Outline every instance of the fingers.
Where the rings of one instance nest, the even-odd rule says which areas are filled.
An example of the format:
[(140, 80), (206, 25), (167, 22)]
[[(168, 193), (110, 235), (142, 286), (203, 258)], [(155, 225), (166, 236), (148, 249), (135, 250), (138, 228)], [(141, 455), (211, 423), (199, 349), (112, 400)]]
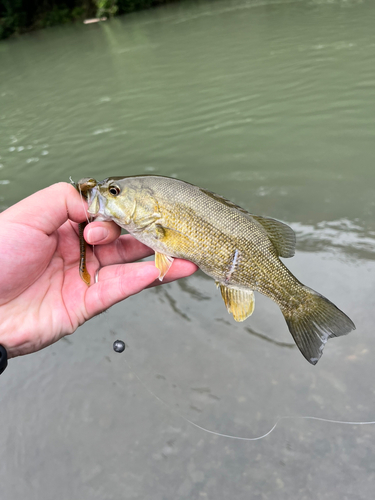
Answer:
[(108, 233), (104, 240), (97, 242), (98, 246), (96, 246), (94, 252), (102, 267), (118, 264), (134, 262), (154, 254), (153, 250), (143, 244), (130, 235), (125, 235), (118, 237), (120, 229), (116, 224), (105, 222), (93, 222), (85, 228), (85, 232), (84, 233), (86, 241), (92, 238), (91, 226), (95, 236), (97, 230), (106, 229)]
[[(87, 290), (86, 299), (86, 309), (90, 317), (99, 314), (116, 303), (149, 287), (163, 284), (158, 279), (159, 271), (155, 266), (153, 262), (142, 262), (123, 265), (115, 265), (102, 268), (99, 273), (99, 282), (93, 285)], [(197, 266), (191, 262), (180, 259), (175, 259), (163, 282), (167, 283), (193, 274), (197, 270)]]
[(187, 277), (195, 273), (199, 268), (193, 263), (189, 261), (181, 259), (174, 259), (172, 265), (162, 281), (158, 279), (151, 284), (150, 287), (159, 286), (157, 285), (166, 284), (182, 278)]
[(138, 292), (131, 292), (128, 290), (133, 290), (133, 286), (139, 287), (137, 284), (133, 283), (134, 277), (133, 275), (127, 276), (127, 273), (135, 269), (141, 273), (147, 268), (152, 267), (155, 271), (154, 276), (155, 276), (153, 281), (147, 284), (147, 286), (156, 286), (164, 283), (168, 283), (188, 276), (194, 273), (198, 269), (196, 265), (189, 261), (181, 259), (174, 259), (171, 267), (162, 282), (158, 279), (159, 275), (159, 270), (155, 267), (155, 263), (151, 261), (123, 265), (123, 264), (102, 267), (99, 272), (99, 283), (104, 281), (121, 278), (123, 275), (126, 285), (127, 296), (131, 295)]
[(67, 183), (58, 183), (37, 192), (21, 201), (1, 214), (8, 220), (28, 225), (49, 235), (59, 228), (65, 222), (69, 219), (75, 222), (83, 222), (86, 218), (87, 203), (79, 194), (73, 186)]
[(84, 235), (85, 239), (89, 244), (94, 245), (102, 245), (110, 243), (114, 241), (119, 237), (121, 233), (121, 229), (118, 225), (113, 222), (101, 222), (95, 221), (86, 226), (84, 231)]
[[(97, 245), (94, 250), (95, 256), (99, 261), (101, 268), (118, 264), (131, 263), (153, 255), (154, 251), (128, 234), (120, 236), (121, 229), (118, 225), (112, 222), (100, 222), (94, 221), (85, 227), (84, 236), (86, 241), (93, 245)], [(196, 271), (197, 267), (190, 262), (181, 260), (181, 263), (173, 265), (169, 271), (164, 281), (166, 283), (182, 276), (176, 274), (176, 278), (173, 273), (182, 273), (186, 276)], [(183, 262), (187, 263), (185, 265), (181, 264)], [(108, 272), (103, 270), (100, 272)]]
[(100, 270), (99, 277), (99, 282), (89, 287), (86, 294), (86, 309), (89, 316), (88, 319), (100, 313), (124, 299), (141, 291), (152, 283), (158, 277), (159, 272), (151, 262), (143, 262), (130, 264), (113, 266), (109, 266)]

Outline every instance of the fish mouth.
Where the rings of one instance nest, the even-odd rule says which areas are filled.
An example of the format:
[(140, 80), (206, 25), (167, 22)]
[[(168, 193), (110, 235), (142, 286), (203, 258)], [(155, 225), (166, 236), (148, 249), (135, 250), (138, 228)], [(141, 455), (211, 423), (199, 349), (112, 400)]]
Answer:
[(94, 187), (87, 193), (88, 209), (88, 214), (92, 217), (99, 221), (108, 221), (113, 219), (110, 216), (106, 215), (106, 200), (100, 192), (99, 187)]

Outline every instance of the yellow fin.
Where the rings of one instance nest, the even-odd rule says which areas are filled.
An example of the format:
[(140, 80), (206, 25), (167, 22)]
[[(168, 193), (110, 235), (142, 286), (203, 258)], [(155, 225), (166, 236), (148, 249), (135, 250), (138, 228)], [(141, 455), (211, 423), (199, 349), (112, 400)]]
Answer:
[(174, 259), (172, 257), (162, 254), (158, 252), (155, 252), (155, 265), (160, 271), (159, 280), (162, 281), (165, 275), (166, 275), (172, 264)]
[(224, 286), (226, 285), (219, 284), (222, 296), (228, 311), (228, 313), (232, 313), (235, 321), (239, 322), (243, 321), (253, 313), (255, 305), (255, 299), (254, 294), (252, 290), (243, 290), (235, 288)]

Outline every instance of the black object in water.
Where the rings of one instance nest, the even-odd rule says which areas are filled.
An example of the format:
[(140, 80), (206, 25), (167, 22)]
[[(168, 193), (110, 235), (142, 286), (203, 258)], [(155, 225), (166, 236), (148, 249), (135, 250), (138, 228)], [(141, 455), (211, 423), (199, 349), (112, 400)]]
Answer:
[(116, 340), (113, 344), (113, 348), (115, 352), (122, 353), (125, 349), (125, 344), (124, 342), (120, 340)]

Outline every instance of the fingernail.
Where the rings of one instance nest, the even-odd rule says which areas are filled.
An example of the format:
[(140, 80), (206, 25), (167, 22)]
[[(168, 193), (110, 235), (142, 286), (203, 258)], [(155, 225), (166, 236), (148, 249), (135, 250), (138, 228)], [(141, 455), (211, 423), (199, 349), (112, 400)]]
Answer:
[(88, 243), (93, 244), (98, 243), (102, 241), (106, 238), (107, 238), (109, 234), (108, 230), (102, 227), (94, 227), (96, 228), (89, 229), (87, 235), (87, 239)]

